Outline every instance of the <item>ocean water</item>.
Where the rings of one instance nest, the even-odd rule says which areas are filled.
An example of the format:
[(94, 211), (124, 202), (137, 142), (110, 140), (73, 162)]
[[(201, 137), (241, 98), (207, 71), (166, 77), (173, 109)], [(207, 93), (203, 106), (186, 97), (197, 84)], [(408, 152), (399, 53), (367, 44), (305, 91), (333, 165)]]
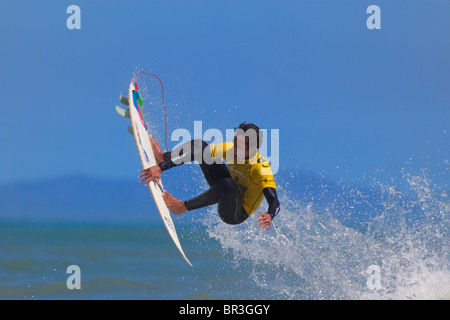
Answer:
[[(188, 266), (181, 257), (161, 222), (155, 225), (115, 224), (104, 224), (20, 223), (1, 223), (0, 228), (1, 240), (0, 281), (0, 299), (203, 299), (234, 298), (228, 284), (241, 279), (239, 272), (227, 267), (227, 259), (223, 257), (219, 243), (208, 238), (204, 230), (187, 226), (178, 228), (179, 237), (190, 257), (195, 263), (195, 269)], [(81, 289), (68, 290), (66, 282), (71, 273), (66, 273), (69, 265), (79, 265)], [(241, 297), (246, 297), (243, 291)]]
[[(255, 216), (237, 227), (221, 223), (213, 206), (182, 221), (175, 220), (183, 248), (194, 267), (189, 267), (181, 257), (161, 223), (152, 224), (108, 223), (2, 222), (0, 226), (0, 299), (294, 299), (450, 299), (450, 260), (449, 251), (450, 227), (448, 194), (445, 187), (435, 185), (425, 173), (404, 176), (408, 190), (378, 183), (378, 198), (373, 201), (357, 189), (350, 190), (343, 188), (337, 195), (346, 200), (319, 205), (315, 200), (301, 200), (292, 194), (286, 184), (280, 186), (279, 193), (284, 208), (266, 234), (258, 230)], [(66, 268), (76, 264), (81, 270), (80, 289), (69, 290), (66, 284), (69, 275)]]

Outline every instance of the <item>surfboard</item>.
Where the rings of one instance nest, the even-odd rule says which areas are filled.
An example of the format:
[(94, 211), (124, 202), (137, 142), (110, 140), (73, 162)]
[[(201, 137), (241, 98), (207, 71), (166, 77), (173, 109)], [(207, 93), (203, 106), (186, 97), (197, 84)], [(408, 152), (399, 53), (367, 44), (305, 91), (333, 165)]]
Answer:
[[(141, 162), (144, 169), (157, 165), (149, 138), (149, 133), (146, 126), (142, 110), (142, 101), (133, 83), (131, 83), (129, 89), (129, 97), (128, 101), (129, 105), (129, 115), (131, 120), (133, 133), (135, 138)], [(149, 188), (154, 199), (157, 208), (164, 224), (169, 234), (185, 261), (192, 267), (191, 263), (186, 256), (180, 243), (170, 212), (165, 203), (162, 197), (163, 190), (162, 180), (159, 184), (154, 180), (149, 183)]]

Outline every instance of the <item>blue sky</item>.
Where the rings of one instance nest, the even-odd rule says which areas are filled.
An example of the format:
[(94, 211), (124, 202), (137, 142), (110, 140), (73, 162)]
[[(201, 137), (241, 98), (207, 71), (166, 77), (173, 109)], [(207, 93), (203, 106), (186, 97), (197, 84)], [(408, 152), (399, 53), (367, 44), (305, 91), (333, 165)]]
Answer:
[[(1, 98), (0, 139), (0, 184), (86, 173), (101, 178), (134, 179), (140, 166), (132, 137), (125, 131), (128, 123), (113, 111), (120, 93), (126, 94), (130, 80), (139, 71), (154, 72), (164, 81), (169, 119), (169, 134), (176, 128), (193, 129), (193, 120), (202, 120), (204, 128), (230, 129), (243, 121), (254, 122), (264, 129), (280, 129), (280, 166), (283, 171), (300, 170), (322, 171), (334, 179), (359, 179), (376, 174), (398, 176), (400, 168), (410, 166), (413, 171), (425, 167), (433, 173), (444, 173), (449, 156), (450, 64), (449, 18), (450, 2), (443, 1), (99, 1), (0, 1), (0, 94)], [(159, 84), (152, 79), (143, 77), (138, 81), (146, 99), (154, 103), (158, 134), (163, 136)], [(375, 3), (381, 7), (381, 30), (368, 30), (366, 7)], [(81, 8), (81, 30), (68, 30), (66, 8), (73, 3)]]

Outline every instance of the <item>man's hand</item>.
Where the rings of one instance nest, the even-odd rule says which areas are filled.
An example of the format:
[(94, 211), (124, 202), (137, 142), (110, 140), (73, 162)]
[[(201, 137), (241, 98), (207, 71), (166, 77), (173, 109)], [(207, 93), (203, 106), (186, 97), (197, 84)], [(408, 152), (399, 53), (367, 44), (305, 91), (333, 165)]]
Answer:
[(263, 212), (260, 213), (255, 215), (259, 217), (257, 220), (258, 224), (256, 225), (261, 226), (260, 230), (266, 231), (268, 229), (271, 224), (272, 219), (270, 215), (270, 214)]
[(163, 152), (158, 142), (153, 138), (151, 134), (150, 133), (149, 138), (150, 142), (154, 153), (157, 164), (164, 162), (163, 156)]
[(145, 181), (146, 181), (145, 185), (147, 186), (153, 179), (156, 179), (156, 183), (160, 183), (160, 180), (162, 172), (161, 168), (158, 165), (154, 166), (141, 170), (139, 172), (143, 173), (137, 177), (140, 178), (144, 178), (140, 180), (141, 183)]

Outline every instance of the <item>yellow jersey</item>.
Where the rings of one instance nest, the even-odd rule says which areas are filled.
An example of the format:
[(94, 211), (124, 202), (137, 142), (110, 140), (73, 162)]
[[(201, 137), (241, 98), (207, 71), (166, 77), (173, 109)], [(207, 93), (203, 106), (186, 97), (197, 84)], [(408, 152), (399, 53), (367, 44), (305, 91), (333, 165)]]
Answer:
[(241, 198), (242, 206), (249, 215), (255, 212), (259, 206), (264, 196), (263, 193), (263, 188), (270, 187), (276, 189), (276, 186), (271, 168), (268, 160), (257, 152), (251, 159), (235, 163), (234, 158), (234, 142), (228, 142), (214, 145), (212, 143), (210, 146), (211, 155), (213, 159), (224, 159), (232, 178), (236, 181)]

